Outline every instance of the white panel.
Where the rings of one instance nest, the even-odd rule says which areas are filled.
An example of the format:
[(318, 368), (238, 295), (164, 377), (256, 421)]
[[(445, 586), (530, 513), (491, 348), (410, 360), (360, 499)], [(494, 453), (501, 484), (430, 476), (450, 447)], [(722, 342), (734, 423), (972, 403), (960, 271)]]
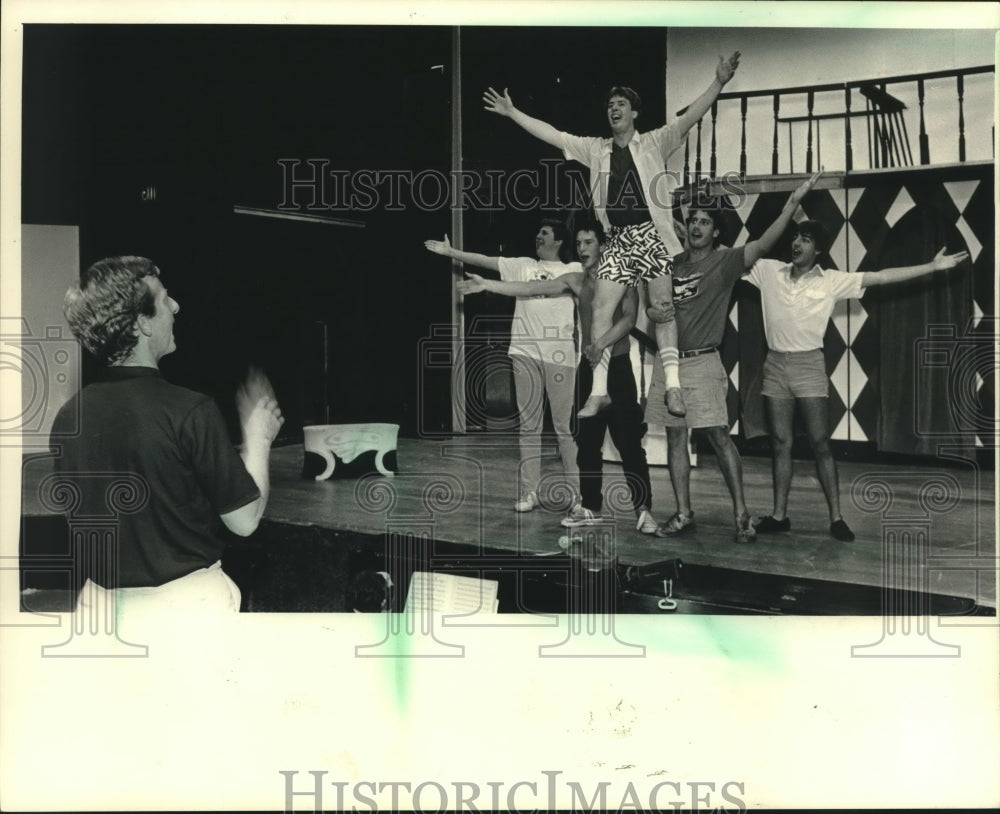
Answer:
[(5, 411), (13, 410), (13, 414), (0, 416), (2, 430), (20, 429), (35, 438), (47, 440), (56, 411), (80, 388), (81, 349), (71, 333), (62, 312), (64, 295), (69, 286), (79, 278), (79, 227), (25, 224), (21, 226), (22, 250), (21, 289), (21, 319), (4, 318), (0, 334), (0, 352), (8, 358), (2, 370), (12, 375), (20, 375), (22, 402), (20, 411), (5, 401)]
[(848, 315), (848, 306), (846, 300), (839, 300), (835, 305), (831, 317), (831, 321), (846, 344), (849, 344)]
[[(956, 226), (963, 237), (969, 250), (971, 260), (975, 263), (981, 251), (982, 246), (969, 226), (963, 217), (959, 217)], [(946, 247), (948, 255), (958, 250), (958, 247)]]
[(885, 219), (891, 230), (903, 215), (914, 207), (914, 203), (905, 186), (900, 189), (899, 194), (887, 213)]
[(972, 196), (979, 185), (980, 181), (976, 180), (970, 180), (968, 181), (958, 181), (944, 182), (943, 185), (951, 197), (960, 213), (964, 213)]

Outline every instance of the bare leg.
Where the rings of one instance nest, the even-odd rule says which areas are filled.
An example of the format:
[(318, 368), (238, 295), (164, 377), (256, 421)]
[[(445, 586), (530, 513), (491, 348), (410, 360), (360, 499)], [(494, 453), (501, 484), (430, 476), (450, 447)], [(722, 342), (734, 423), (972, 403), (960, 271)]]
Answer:
[(764, 396), (772, 445), (773, 508), (772, 517), (779, 522), (786, 517), (792, 476), (792, 463), (791, 454), (793, 439), (793, 423), (795, 399)]
[[(625, 294), (626, 286), (609, 280), (597, 278), (593, 304), (592, 338), (599, 338), (609, 331), (613, 323), (614, 312)], [(607, 373), (611, 350), (609, 346), (604, 351), (598, 365), (594, 367), (592, 391), (577, 415), (581, 418), (591, 417), (611, 404), (607, 391)]]
[(650, 279), (647, 283), (647, 287), (650, 303), (670, 314), (668, 321), (655, 323), (655, 334), (659, 350), (659, 355), (665, 376), (665, 401), (670, 413), (682, 417), (686, 412), (679, 380), (678, 334), (676, 322), (673, 316), (672, 293), (672, 276), (666, 275)]
[(666, 431), (668, 447), (668, 460), (669, 474), (678, 512), (687, 516), (692, 516), (690, 493), (690, 460), (688, 452), (688, 429), (683, 427), (666, 426)]
[(829, 420), (828, 399), (824, 397), (799, 398), (809, 439), (815, 458), (817, 473), (828, 504), (831, 523), (842, 519), (839, 497), (839, 489), (837, 469), (829, 443)]
[(749, 514), (745, 502), (742, 478), (742, 463), (738, 452), (730, 436), (727, 428), (721, 426), (705, 428), (705, 432), (716, 454), (724, 479), (732, 497), (735, 517), (739, 520), (747, 518)]

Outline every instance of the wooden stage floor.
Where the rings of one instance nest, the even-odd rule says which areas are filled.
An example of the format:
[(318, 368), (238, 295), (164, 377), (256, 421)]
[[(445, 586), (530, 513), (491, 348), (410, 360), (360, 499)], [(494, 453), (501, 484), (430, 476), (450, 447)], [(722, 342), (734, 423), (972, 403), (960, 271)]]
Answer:
[[(839, 466), (843, 513), (858, 537), (853, 543), (840, 543), (829, 537), (827, 510), (811, 459), (796, 461), (789, 511), (792, 532), (765, 536), (746, 546), (733, 543), (731, 503), (714, 455), (702, 453), (691, 477), (692, 503), (698, 524), (696, 533), (676, 539), (663, 539), (638, 533), (619, 464), (605, 464), (607, 530), (620, 563), (642, 565), (672, 558), (695, 564), (871, 586), (918, 589), (914, 581), (924, 579), (923, 591), (972, 599), (981, 605), (996, 609), (995, 472), (957, 467), (908, 467), (841, 462)], [(427, 534), (436, 540), (536, 554), (559, 552), (558, 539), (567, 532), (558, 524), (565, 511), (565, 494), (550, 488), (551, 503), (524, 515), (514, 511), (518, 457), (516, 439), (488, 436), (463, 436), (440, 440), (400, 439), (397, 453), (399, 474), (393, 478), (336, 479), (320, 482), (302, 479), (303, 449), (298, 445), (275, 448), (271, 457), (272, 493), (266, 516), (273, 521), (378, 535), (388, 532)], [(746, 497), (751, 513), (768, 514), (771, 507), (770, 459), (750, 455), (743, 460)], [(651, 467), (654, 515), (662, 521), (675, 511), (667, 467)], [(559, 482), (559, 463), (554, 444), (542, 448), (543, 491)], [(926, 541), (926, 567), (913, 570), (913, 552)], [(903, 571), (904, 555), (893, 554), (883, 539), (902, 541), (909, 570)]]

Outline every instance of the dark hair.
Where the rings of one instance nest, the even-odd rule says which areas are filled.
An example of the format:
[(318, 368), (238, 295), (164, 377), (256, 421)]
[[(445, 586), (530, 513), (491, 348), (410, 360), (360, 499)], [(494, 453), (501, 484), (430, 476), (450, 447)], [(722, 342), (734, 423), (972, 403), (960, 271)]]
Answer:
[(575, 234), (578, 235), (582, 231), (589, 231), (593, 232), (599, 244), (605, 244), (607, 237), (603, 226), (598, 220), (587, 219), (582, 221), (575, 226)]
[(826, 253), (829, 248), (830, 241), (828, 233), (823, 225), (819, 222), (815, 220), (804, 220), (793, 225), (793, 239), (797, 236), (809, 237), (815, 245), (818, 254)]
[(158, 268), (147, 258), (135, 256), (118, 256), (103, 259), (90, 266), (81, 276), (77, 285), (71, 287), (65, 295), (63, 311), (71, 330), (81, 344), (103, 364), (110, 365), (126, 359), (138, 342), (134, 327), (140, 315), (155, 316), (155, 296), (144, 281), (144, 277), (160, 275)]
[(553, 232), (554, 239), (565, 243), (569, 237), (568, 230), (565, 223), (559, 219), (551, 218), (545, 218), (541, 220), (539, 228), (549, 226)]
[(561, 242), (558, 252), (559, 259), (563, 262), (567, 262), (572, 253), (569, 231), (564, 221), (554, 218), (543, 218), (540, 223), (539, 229), (546, 226), (552, 228), (554, 240)]
[(388, 599), (388, 585), (382, 574), (371, 569), (359, 571), (348, 586), (346, 598), (350, 610), (364, 612), (379, 612), (387, 609)]
[(642, 101), (640, 95), (633, 89), (627, 86), (613, 86), (606, 95), (605, 100), (605, 106), (614, 97), (620, 97), (628, 100), (633, 111), (639, 113), (642, 108)]
[(689, 207), (685, 223), (689, 222), (693, 214), (697, 211), (703, 212), (713, 220), (713, 228), (719, 232), (712, 245), (718, 246), (726, 232), (726, 223), (724, 211), (730, 207), (725, 198), (708, 196), (700, 190), (694, 197)]

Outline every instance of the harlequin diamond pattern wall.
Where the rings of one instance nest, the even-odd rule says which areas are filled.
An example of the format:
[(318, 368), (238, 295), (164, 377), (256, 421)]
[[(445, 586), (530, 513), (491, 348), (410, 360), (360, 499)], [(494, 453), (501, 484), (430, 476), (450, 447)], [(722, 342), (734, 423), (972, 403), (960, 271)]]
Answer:
[[(853, 272), (882, 269), (894, 226), (919, 207), (930, 212), (965, 245), (947, 245), (948, 253), (969, 250), (972, 272), (961, 330), (989, 343), (995, 337), (997, 322), (994, 306), (995, 240), (993, 192), (993, 167), (992, 163), (851, 174), (834, 177), (834, 188), (813, 190), (805, 199), (795, 220), (809, 218), (821, 221), (830, 233), (831, 246), (825, 266)], [(860, 299), (838, 302), (823, 341), (830, 382), (830, 423), (833, 439), (863, 442), (876, 440), (884, 394), (879, 391), (879, 375), (884, 355), (881, 329), (877, 289)], [(728, 401), (732, 431), (750, 437), (766, 433), (760, 389), (760, 367), (765, 353), (758, 295), (749, 285), (737, 285), (721, 352), (730, 382)], [(789, 195), (787, 191), (750, 193), (732, 214), (726, 244), (740, 245), (761, 235), (778, 214)], [(971, 399), (979, 413), (974, 441), (978, 446), (995, 444), (992, 367), (988, 364), (975, 374)], [(788, 260), (787, 238), (771, 252), (771, 256)]]

